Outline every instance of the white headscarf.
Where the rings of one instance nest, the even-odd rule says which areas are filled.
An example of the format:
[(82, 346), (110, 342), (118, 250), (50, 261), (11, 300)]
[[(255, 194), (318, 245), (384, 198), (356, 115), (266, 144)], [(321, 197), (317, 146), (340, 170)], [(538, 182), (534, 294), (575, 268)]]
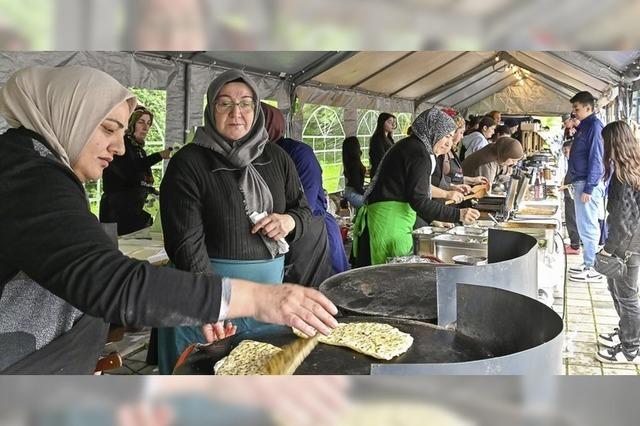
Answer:
[(54, 67), (35, 66), (16, 71), (0, 90), (0, 112), (12, 127), (22, 126), (43, 136), (62, 161), (71, 168), (76, 162), (80, 153), (95, 130), (110, 112), (123, 101), (127, 101), (132, 113), (137, 103), (135, 96), (108, 74), (90, 67), (78, 66)]

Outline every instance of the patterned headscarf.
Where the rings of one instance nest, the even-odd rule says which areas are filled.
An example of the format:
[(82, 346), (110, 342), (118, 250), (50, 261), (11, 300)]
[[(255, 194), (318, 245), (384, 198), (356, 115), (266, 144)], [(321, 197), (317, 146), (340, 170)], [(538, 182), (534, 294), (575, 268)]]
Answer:
[[(413, 135), (417, 137), (424, 145), (430, 157), (433, 165), (435, 161), (433, 150), (433, 146), (446, 135), (456, 130), (456, 125), (452, 118), (437, 108), (433, 107), (419, 115), (414, 121), (411, 126)], [(385, 154), (364, 196), (367, 204), (368, 199), (378, 181), (380, 172), (387, 156), (391, 150), (390, 148)], [(428, 197), (431, 198), (430, 187), (428, 190)]]
[(456, 130), (457, 126), (451, 117), (437, 107), (432, 108), (423, 112), (416, 118), (412, 124), (412, 128), (413, 134), (417, 136), (424, 144), (429, 154), (433, 156), (433, 146), (446, 135)]

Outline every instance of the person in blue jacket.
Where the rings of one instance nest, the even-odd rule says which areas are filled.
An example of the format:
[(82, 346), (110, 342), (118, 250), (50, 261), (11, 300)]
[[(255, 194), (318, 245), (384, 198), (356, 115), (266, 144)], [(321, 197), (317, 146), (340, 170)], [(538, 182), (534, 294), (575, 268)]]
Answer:
[[(291, 247), (291, 253), (287, 255), (285, 271), (285, 278), (297, 282), (302, 282), (317, 286), (328, 277), (334, 274), (346, 271), (349, 267), (339, 227), (335, 219), (327, 210), (327, 199), (322, 184), (322, 169), (311, 146), (299, 141), (283, 137), (285, 126), (284, 116), (279, 109), (263, 103), (261, 104), (265, 117), (265, 127), (269, 135), (269, 141), (274, 142), (288, 153), (292, 159), (298, 172), (312, 215), (312, 224), (305, 232), (300, 241), (295, 242)], [(323, 249), (326, 243), (320, 231), (324, 226), (328, 241), (328, 261), (330, 267), (328, 271), (322, 261), (322, 252), (327, 250)]]
[(568, 165), (568, 173), (571, 177), (571, 184), (573, 185), (576, 220), (579, 235), (583, 245), (584, 264), (569, 269), (571, 281), (584, 282), (601, 280), (602, 276), (593, 268), (600, 238), (599, 214), (603, 207), (605, 192), (605, 183), (602, 179), (604, 171), (603, 157), (604, 149), (602, 137), (603, 123), (599, 120), (594, 111), (595, 99), (590, 92), (583, 91), (576, 94), (571, 100), (574, 115), (581, 122), (575, 133)]

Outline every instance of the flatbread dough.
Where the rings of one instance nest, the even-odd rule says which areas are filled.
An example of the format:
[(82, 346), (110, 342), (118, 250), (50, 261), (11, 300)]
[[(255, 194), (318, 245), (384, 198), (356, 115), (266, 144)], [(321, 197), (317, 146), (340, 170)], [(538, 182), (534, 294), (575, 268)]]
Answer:
[(275, 354), (281, 351), (281, 348), (267, 343), (248, 340), (244, 340), (235, 348), (230, 352), (228, 356), (223, 358), (214, 365), (214, 371), (216, 375), (257, 375), (266, 374), (265, 366), (269, 358)]
[[(329, 336), (320, 335), (319, 340), (322, 343), (338, 346), (343, 346), (372, 357), (380, 359), (389, 360), (406, 352), (411, 346), (413, 342), (413, 337), (388, 324), (383, 323), (363, 322), (354, 322), (350, 323), (339, 323)], [(304, 338), (309, 337), (300, 331), (294, 328), (293, 330), (296, 335)]]
[[(450, 426), (475, 426), (476, 423), (446, 407), (434, 404), (413, 402), (391, 401), (379, 400), (381, 401), (353, 403), (350, 409), (339, 416), (335, 424), (337, 426), (386, 426), (390, 425), (399, 426), (420, 426), (427, 425)], [(275, 423), (281, 426), (293, 425), (290, 421), (275, 417)]]

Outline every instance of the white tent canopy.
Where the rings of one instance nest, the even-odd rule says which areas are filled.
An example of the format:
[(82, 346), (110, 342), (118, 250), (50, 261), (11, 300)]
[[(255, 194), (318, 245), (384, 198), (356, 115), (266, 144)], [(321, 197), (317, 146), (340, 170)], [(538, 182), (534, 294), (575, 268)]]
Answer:
[[(559, 115), (570, 110), (569, 99), (580, 90), (590, 90), (599, 100), (599, 106), (603, 107), (616, 99), (616, 110), (621, 116), (628, 117), (632, 90), (640, 72), (637, 65), (640, 51), (590, 52), (469, 51), (335, 52), (248, 52), (1, 52), (0, 54), (0, 85), (18, 68), (38, 64), (52, 65), (79, 64), (96, 67), (112, 75), (125, 86), (167, 90), (166, 140), (169, 144), (183, 141), (185, 131), (202, 122), (203, 101), (209, 81), (227, 68), (242, 68), (255, 78), (263, 98), (277, 100), (279, 108), (289, 113), (295, 101), (345, 107), (344, 126), (346, 134), (356, 134), (357, 109), (416, 113), (435, 104), (453, 107), (466, 113), (484, 113), (493, 109), (513, 114)], [(289, 114), (292, 136), (300, 138), (302, 127), (300, 114)]]

